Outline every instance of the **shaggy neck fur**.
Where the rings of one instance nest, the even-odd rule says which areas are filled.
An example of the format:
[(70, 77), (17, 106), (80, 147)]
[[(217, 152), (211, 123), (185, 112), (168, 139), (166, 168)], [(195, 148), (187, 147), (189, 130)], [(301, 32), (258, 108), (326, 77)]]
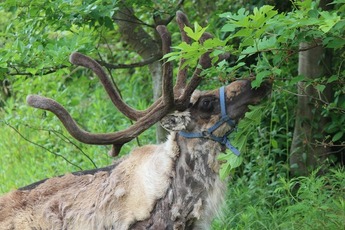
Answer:
[(158, 201), (154, 208), (149, 219), (137, 223), (130, 228), (133, 229), (208, 229), (213, 218), (221, 205), (224, 198), (226, 187), (226, 183), (218, 177), (219, 163), (216, 158), (221, 150), (221, 145), (211, 140), (196, 138), (198, 139), (186, 139), (173, 133), (179, 148), (179, 156), (176, 162), (170, 185), (164, 197)]
[(118, 230), (133, 229), (207, 229), (216, 211), (220, 205), (226, 186), (219, 178), (218, 174), (219, 164), (216, 157), (221, 150), (221, 145), (211, 140), (203, 139), (186, 139), (172, 132), (167, 141), (160, 145), (147, 145), (134, 150), (131, 154), (117, 162), (114, 166), (96, 170), (64, 175), (60, 177), (51, 178), (12, 192), (0, 198), (0, 229), (114, 229)]

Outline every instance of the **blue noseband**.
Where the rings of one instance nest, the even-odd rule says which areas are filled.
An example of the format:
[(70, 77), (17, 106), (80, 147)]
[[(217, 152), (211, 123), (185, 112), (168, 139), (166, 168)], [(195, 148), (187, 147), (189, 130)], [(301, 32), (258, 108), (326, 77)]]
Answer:
[[(221, 110), (221, 119), (208, 129), (199, 133), (192, 133), (181, 131), (178, 133), (182, 136), (186, 138), (204, 138), (213, 140), (220, 143), (224, 145), (236, 155), (239, 156), (240, 154), (239, 150), (237, 149), (231, 144), (229, 138), (228, 140), (228, 135), (233, 131), (235, 126), (236, 126), (235, 122), (227, 115), (226, 108), (226, 95), (225, 88), (224, 86), (219, 89), (219, 93)], [(219, 128), (223, 123), (227, 123), (231, 128), (228, 132), (223, 135), (225, 136), (219, 137), (214, 135), (213, 132)]]

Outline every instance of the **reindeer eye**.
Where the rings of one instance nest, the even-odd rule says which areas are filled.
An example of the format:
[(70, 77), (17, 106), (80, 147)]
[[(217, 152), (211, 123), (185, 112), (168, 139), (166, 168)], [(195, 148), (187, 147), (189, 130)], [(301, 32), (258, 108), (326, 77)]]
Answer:
[(207, 112), (211, 112), (214, 108), (213, 101), (207, 98), (206, 98), (202, 100), (200, 104), (200, 109), (203, 111)]

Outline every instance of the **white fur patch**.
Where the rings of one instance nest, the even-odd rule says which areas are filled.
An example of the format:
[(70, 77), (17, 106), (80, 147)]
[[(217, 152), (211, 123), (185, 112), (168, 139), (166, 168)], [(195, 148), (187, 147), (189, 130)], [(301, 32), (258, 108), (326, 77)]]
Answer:
[(162, 118), (160, 122), (163, 128), (167, 130), (168, 131), (178, 131), (185, 130), (191, 120), (190, 115), (190, 113), (186, 111), (185, 112), (181, 112), (175, 111), (176, 112), (167, 115), (163, 118)]

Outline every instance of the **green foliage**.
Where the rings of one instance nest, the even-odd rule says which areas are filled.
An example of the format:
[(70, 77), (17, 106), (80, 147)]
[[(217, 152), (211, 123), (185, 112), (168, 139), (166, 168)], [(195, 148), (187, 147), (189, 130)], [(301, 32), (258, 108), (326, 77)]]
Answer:
[[(324, 139), (324, 144), (329, 145), (341, 141), (344, 135), (342, 129), (345, 125), (344, 120), (341, 115), (345, 110), (343, 101), (338, 101), (344, 98), (344, 87), (340, 84), (344, 82), (343, 61), (339, 62), (334, 75), (330, 77), (322, 76), (316, 79), (310, 79), (296, 74), (297, 66), (296, 54), (300, 51), (299, 45), (304, 42), (318, 44), (320, 40), (324, 46), (336, 50), (341, 50), (341, 55), (344, 56), (344, 47), (345, 41), (343, 27), (345, 20), (344, 10), (332, 11), (322, 11), (314, 1), (296, 1), (294, 11), (287, 13), (278, 13), (273, 6), (265, 5), (259, 8), (254, 7), (252, 13), (242, 7), (237, 13), (227, 12), (219, 15), (222, 19), (226, 19), (226, 23), (222, 26), (221, 31), (226, 34), (223, 41), (217, 38), (210, 39), (210, 43), (204, 44), (197, 42), (205, 28), (201, 28), (197, 23), (193, 32), (190, 28), (187, 32), (194, 38), (192, 44), (183, 43), (175, 47), (177, 51), (166, 56), (170, 61), (182, 58), (187, 59), (186, 65), (194, 63), (202, 54), (212, 51), (211, 57), (216, 57), (219, 53), (227, 52), (234, 56), (234, 62), (229, 66), (219, 63), (215, 68), (214, 72), (230, 74), (222, 78), (230, 79), (247, 76), (254, 74), (255, 78), (252, 82), (252, 87), (259, 87), (264, 80), (275, 79), (275, 86), (272, 96), (276, 99), (270, 102), (277, 106), (279, 98), (287, 98), (289, 93), (294, 92), (296, 83), (302, 81), (317, 90), (321, 96), (326, 89), (326, 84), (335, 83), (341, 83), (334, 87), (335, 94), (333, 103), (322, 101), (322, 97), (313, 99), (323, 104), (323, 115), (332, 119), (325, 129), (331, 134)], [(279, 113), (272, 112), (270, 121), (271, 133), (269, 143), (273, 150), (289, 155), (289, 142), (291, 138), (291, 122), (288, 110), (294, 107), (293, 101), (287, 101), (283, 99), (282, 105), (287, 114), (285, 118), (285, 128), (279, 128), (275, 120), (281, 120)], [(234, 144), (241, 150), (247, 143), (247, 137), (256, 132), (254, 128), (260, 122), (260, 118), (264, 111), (259, 109), (251, 112), (256, 120), (250, 120), (247, 116), (239, 125), (239, 129), (234, 138)], [(235, 158), (230, 154), (225, 154), (220, 157), (225, 163), (221, 171), (222, 178), (235, 167), (240, 160)], [(250, 57), (255, 57), (255, 61), (248, 67), (245, 62)], [(286, 133), (276, 134), (278, 129)], [(206, 70), (208, 76), (212, 70)], [(285, 140), (281, 144), (282, 135)], [(284, 94), (277, 96), (283, 90)]]
[[(223, 178), (226, 173), (231, 173), (232, 179), (229, 185), (229, 193), (224, 215), (214, 221), (213, 229), (338, 229), (343, 227), (344, 210), (344, 167), (331, 169), (324, 175), (319, 175), (317, 170), (309, 176), (289, 179), (290, 168), (289, 163), (294, 114), (293, 110), (296, 104), (295, 89), (297, 82), (303, 82), (319, 92), (320, 98), (314, 98), (323, 109), (321, 114), (331, 120), (324, 128), (329, 135), (323, 137), (322, 146), (344, 146), (344, 84), (343, 58), (344, 54), (344, 33), (342, 29), (344, 25), (344, 7), (343, 2), (337, 2), (337, 10), (327, 12), (319, 9), (315, 1), (296, 1), (295, 9), (291, 12), (284, 14), (278, 14), (271, 6), (256, 9), (251, 13), (242, 8), (236, 13), (225, 13), (220, 16), (228, 20), (221, 30), (226, 34), (227, 44), (240, 44), (229, 46), (225, 49), (236, 56), (232, 67), (224, 71), (235, 71), (239, 75), (255, 73), (255, 80), (252, 84), (253, 88), (259, 86), (263, 80), (270, 78), (275, 80), (269, 106), (257, 115), (258, 121), (246, 122), (247, 116), (239, 125), (244, 129), (248, 129), (248, 133), (239, 131), (234, 135), (232, 143), (239, 148), (245, 145), (249, 148), (242, 150), (243, 164), (232, 170), (234, 156), (229, 155), (221, 155), (224, 163), (220, 173)], [(334, 62), (331, 76), (321, 76), (316, 79), (312, 79), (297, 75), (296, 55), (299, 51), (299, 44), (303, 42), (313, 43), (319, 41), (334, 52), (335, 57), (342, 56)], [(334, 92), (333, 101), (328, 102), (322, 101), (322, 96), (328, 84), (332, 85)], [(323, 164), (323, 168), (331, 168), (335, 158), (330, 157)], [(250, 67), (244, 68), (246, 59), (255, 56), (255, 61)], [(258, 23), (252, 23), (253, 18), (257, 18)], [(237, 77), (233, 72), (231, 77)]]
[[(257, 131), (256, 129), (261, 122), (261, 118), (263, 114), (263, 106), (250, 106), (250, 111), (246, 113), (244, 118), (239, 122), (236, 132), (231, 135), (235, 137), (231, 141), (233, 145), (237, 147), (240, 152), (243, 153), (247, 152), (247, 146), (248, 140), (252, 140), (253, 134)], [(223, 179), (227, 178), (230, 173), (234, 171), (234, 169), (240, 166), (243, 161), (242, 157), (234, 155), (230, 150), (226, 150), (226, 153), (219, 154), (219, 160), (223, 161), (220, 171), (220, 177)]]
[[(92, 50), (96, 43), (98, 34), (95, 30), (86, 26), (79, 27), (75, 24), (67, 26), (62, 20), (55, 23), (46, 19), (48, 14), (53, 17), (45, 7), (49, 7), (49, 5), (41, 3), (38, 5), (33, 2), (26, 7), (17, 8), (13, 6), (14, 10), (10, 13), (4, 11), (5, 3), (0, 7), (0, 15), (6, 14), (8, 16), (4, 23), (8, 25), (3, 31), (0, 41), (5, 45), (0, 46), (0, 62), (1, 72), (6, 72), (12, 75), (16, 74), (29, 75), (42, 75), (60, 69), (69, 65), (67, 57), (74, 51)], [(28, 13), (24, 10), (30, 10)]]
[[(253, 162), (246, 165), (246, 171), (257, 171), (255, 175), (246, 174), (239, 177), (236, 176), (229, 185), (229, 193), (225, 211), (213, 224), (213, 229), (280, 229), (284, 230), (303, 229), (341, 229), (343, 226), (343, 221), (345, 213), (344, 191), (345, 181), (345, 173), (344, 168), (336, 170), (332, 170), (328, 173), (321, 176), (317, 176), (317, 170), (311, 176), (288, 179), (282, 175), (275, 177), (268, 177), (269, 174), (273, 175), (272, 168), (266, 168), (264, 173), (254, 161)], [(270, 161), (269, 156), (265, 156), (265, 161)]]
[[(53, 114), (26, 106), (25, 97), (30, 94), (38, 94), (53, 98), (65, 106), (82, 127), (92, 132), (112, 132), (126, 128), (131, 124), (126, 118), (119, 114), (109, 100), (98, 79), (94, 77), (90, 71), (80, 67), (72, 66), (68, 61), (68, 56), (76, 50), (94, 57), (100, 51), (104, 60), (116, 58), (118, 62), (123, 63), (129, 60), (134, 61), (138, 55), (117, 51), (122, 44), (118, 41), (114, 46), (106, 43), (118, 39), (118, 35), (114, 36), (114, 23), (109, 21), (116, 9), (116, 1), (9, 1), (0, 2), (0, 93), (4, 82), (10, 82), (9, 94), (0, 94), (0, 158), (2, 163), (0, 169), (0, 193), (46, 178), (71, 172), (109, 165), (112, 160), (107, 154), (110, 147), (89, 146), (77, 142), (65, 131), (60, 122)], [(152, 100), (152, 92), (146, 90), (152, 88), (148, 80), (149, 72), (147, 67), (139, 70), (118, 70), (110, 72), (121, 90), (124, 97), (128, 99), (128, 103), (139, 109), (145, 109)], [(153, 142), (153, 129), (138, 137), (142, 143)], [(138, 143), (134, 141), (123, 148), (123, 154), (127, 152)], [(115, 51), (116, 55), (106, 55)]]
[(207, 29), (207, 27), (203, 28), (196, 22), (194, 24), (194, 31), (190, 28), (189, 27), (185, 27), (184, 29), (188, 37), (189, 37), (195, 41), (199, 41), (203, 34)]
[(182, 67), (189, 66), (187, 65), (194, 66), (200, 57), (200, 56), (212, 50), (212, 57), (217, 57), (221, 53), (221, 50), (218, 50), (217, 47), (224, 47), (227, 43), (217, 38), (212, 38), (207, 40), (200, 45), (199, 41), (203, 33), (206, 31), (207, 27), (203, 28), (198, 23), (194, 23), (194, 30), (186, 26), (184, 29), (186, 33), (193, 41), (190, 45), (183, 41), (180, 45), (173, 47), (179, 51), (169, 53), (164, 56), (164, 58), (167, 58), (167, 61), (174, 61), (182, 59), (186, 59), (186, 61)]
[[(226, 22), (221, 29), (223, 40), (216, 38), (207, 48), (195, 40), (189, 45), (184, 43), (176, 47), (177, 51), (169, 56), (170, 61), (186, 57), (188, 64), (194, 63), (203, 54), (212, 50), (212, 58), (223, 52), (231, 53), (233, 62), (229, 66), (221, 62), (213, 69), (205, 71), (205, 76), (220, 75), (222, 80), (256, 76), (251, 86), (258, 87), (265, 79), (274, 79), (274, 87), (268, 107), (252, 107), (238, 126), (238, 131), (232, 134), (231, 143), (241, 151), (241, 156), (237, 157), (229, 151), (218, 157), (223, 163), (220, 170), (220, 176), (224, 179), (230, 174), (232, 179), (229, 185), (230, 190), (224, 215), (215, 220), (213, 229), (340, 229), (344, 215), (344, 168), (332, 170), (326, 175), (318, 177), (315, 172), (309, 177), (289, 178), (290, 167), (289, 161), (296, 102), (296, 83), (302, 82), (316, 90), (321, 97), (315, 99), (322, 108), (322, 115), (331, 119), (324, 129), (329, 134), (321, 144), (327, 146), (344, 146), (344, 83), (345, 79), (343, 64), (345, 39), (343, 30), (345, 19), (343, 2), (336, 1), (336, 11), (321, 11), (315, 1), (296, 1), (292, 13), (279, 13), (271, 6), (264, 6), (253, 10), (239, 9), (237, 13), (229, 12), (219, 15)], [(315, 79), (297, 75), (297, 55), (300, 50), (299, 44), (304, 42), (315, 44), (320, 42), (334, 52), (335, 60), (331, 76), (321, 76)], [(328, 102), (322, 101), (322, 95), (329, 83), (334, 91), (333, 101)], [(248, 67), (248, 58), (254, 59)], [(330, 157), (327, 162), (331, 163), (335, 161)]]

